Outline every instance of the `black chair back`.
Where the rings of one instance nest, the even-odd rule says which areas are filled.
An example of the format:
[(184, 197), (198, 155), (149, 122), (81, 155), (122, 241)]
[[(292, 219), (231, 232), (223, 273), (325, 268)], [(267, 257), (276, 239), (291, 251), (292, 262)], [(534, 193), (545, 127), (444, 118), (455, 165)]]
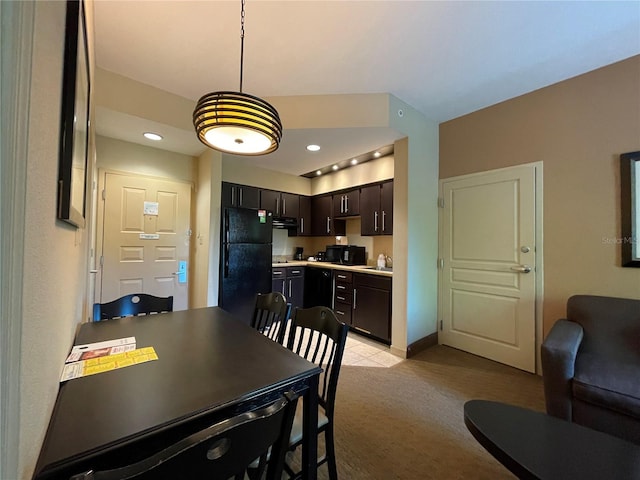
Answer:
[(283, 294), (278, 292), (274, 292), (266, 294), (258, 294), (252, 319), (250, 326), (282, 345), (284, 342), (286, 332), (290, 316), (291, 305), (287, 303)]
[(319, 403), (325, 410), (327, 417), (332, 420), (339, 373), (348, 331), (348, 326), (338, 320), (332, 309), (322, 306), (305, 309), (297, 308), (294, 313), (288, 339), (287, 348), (317, 365), (323, 368), (318, 391), (319, 395)]
[(86, 480), (165, 479), (180, 480), (244, 478), (247, 467), (259, 457), (265, 458), (270, 448), (271, 453), (267, 469), (266, 480), (281, 480), (288, 442), (297, 400), (293, 393), (286, 393), (284, 397), (262, 409), (244, 413), (220, 422), (181, 440), (153, 455), (133, 464), (111, 470), (99, 471), (89, 471), (72, 476), (70, 480)]
[(96, 302), (93, 307), (93, 317), (94, 321), (99, 321), (123, 317), (144, 315), (173, 311), (173, 296), (165, 297), (158, 297), (147, 294), (140, 293), (124, 296), (113, 301), (101, 304)]

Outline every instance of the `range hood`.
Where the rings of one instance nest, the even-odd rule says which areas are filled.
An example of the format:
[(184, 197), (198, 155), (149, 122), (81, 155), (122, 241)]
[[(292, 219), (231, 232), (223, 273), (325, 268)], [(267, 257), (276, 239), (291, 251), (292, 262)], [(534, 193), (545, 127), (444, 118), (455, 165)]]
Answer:
[(298, 219), (290, 217), (282, 217), (278, 218), (273, 218), (273, 228), (284, 229), (297, 229), (298, 225)]

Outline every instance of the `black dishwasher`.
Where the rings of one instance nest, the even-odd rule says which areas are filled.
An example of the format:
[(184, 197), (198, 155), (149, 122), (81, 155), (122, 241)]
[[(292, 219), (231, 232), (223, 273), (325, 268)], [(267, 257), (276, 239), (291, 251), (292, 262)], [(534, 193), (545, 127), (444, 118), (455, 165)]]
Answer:
[(333, 286), (332, 269), (310, 267), (306, 269), (304, 295), (304, 308), (309, 308), (315, 306), (326, 306), (332, 308), (333, 292)]

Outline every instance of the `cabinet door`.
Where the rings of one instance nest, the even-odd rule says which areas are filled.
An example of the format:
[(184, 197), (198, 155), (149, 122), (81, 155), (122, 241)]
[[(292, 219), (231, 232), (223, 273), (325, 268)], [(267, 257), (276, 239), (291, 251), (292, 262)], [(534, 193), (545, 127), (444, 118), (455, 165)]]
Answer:
[(296, 307), (302, 308), (304, 301), (304, 277), (289, 277), (286, 281), (287, 283), (285, 296), (287, 297), (287, 301), (292, 304), (292, 313)]
[(237, 207), (238, 195), (238, 186), (227, 182), (222, 182), (222, 194), (221, 203), (222, 207)]
[(307, 196), (299, 196), (299, 218), (297, 232), (299, 236), (311, 236), (311, 198)]
[(349, 216), (354, 216), (360, 214), (360, 189), (358, 189), (345, 193), (344, 208), (344, 213)]
[(280, 217), (280, 192), (269, 190), (263, 189), (260, 193), (260, 208), (273, 212), (275, 217)]
[(393, 181), (381, 184), (381, 233), (384, 234), (389, 235), (393, 234)]
[(362, 235), (379, 235), (380, 215), (380, 184), (361, 188), (360, 195), (361, 234)]
[(299, 195), (288, 193), (281, 193), (280, 198), (280, 215), (290, 218), (297, 218), (299, 215)]
[(371, 335), (387, 343), (390, 343), (391, 337), (391, 283), (390, 279), (363, 275), (354, 275), (353, 309), (352, 314), (352, 323), (355, 328)]
[(245, 208), (260, 208), (260, 189), (255, 187), (248, 187), (245, 185), (236, 185), (238, 189), (238, 206)]
[(282, 293), (284, 296), (286, 289), (285, 291), (286, 279), (284, 278), (272, 278), (272, 287), (271, 291), (274, 292)]
[(331, 229), (331, 220), (332, 196), (314, 196), (311, 200), (311, 204), (312, 226), (311, 231), (312, 235), (323, 236), (330, 235)]

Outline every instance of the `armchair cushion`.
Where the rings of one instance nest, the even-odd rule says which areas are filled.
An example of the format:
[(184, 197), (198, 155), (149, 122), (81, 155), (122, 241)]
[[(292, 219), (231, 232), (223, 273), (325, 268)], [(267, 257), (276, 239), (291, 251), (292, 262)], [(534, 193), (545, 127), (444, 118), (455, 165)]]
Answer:
[(582, 353), (577, 357), (573, 387), (573, 396), (581, 400), (605, 408), (615, 410), (620, 413), (634, 417), (640, 420), (640, 361), (636, 360), (634, 363), (603, 357), (588, 353)]

